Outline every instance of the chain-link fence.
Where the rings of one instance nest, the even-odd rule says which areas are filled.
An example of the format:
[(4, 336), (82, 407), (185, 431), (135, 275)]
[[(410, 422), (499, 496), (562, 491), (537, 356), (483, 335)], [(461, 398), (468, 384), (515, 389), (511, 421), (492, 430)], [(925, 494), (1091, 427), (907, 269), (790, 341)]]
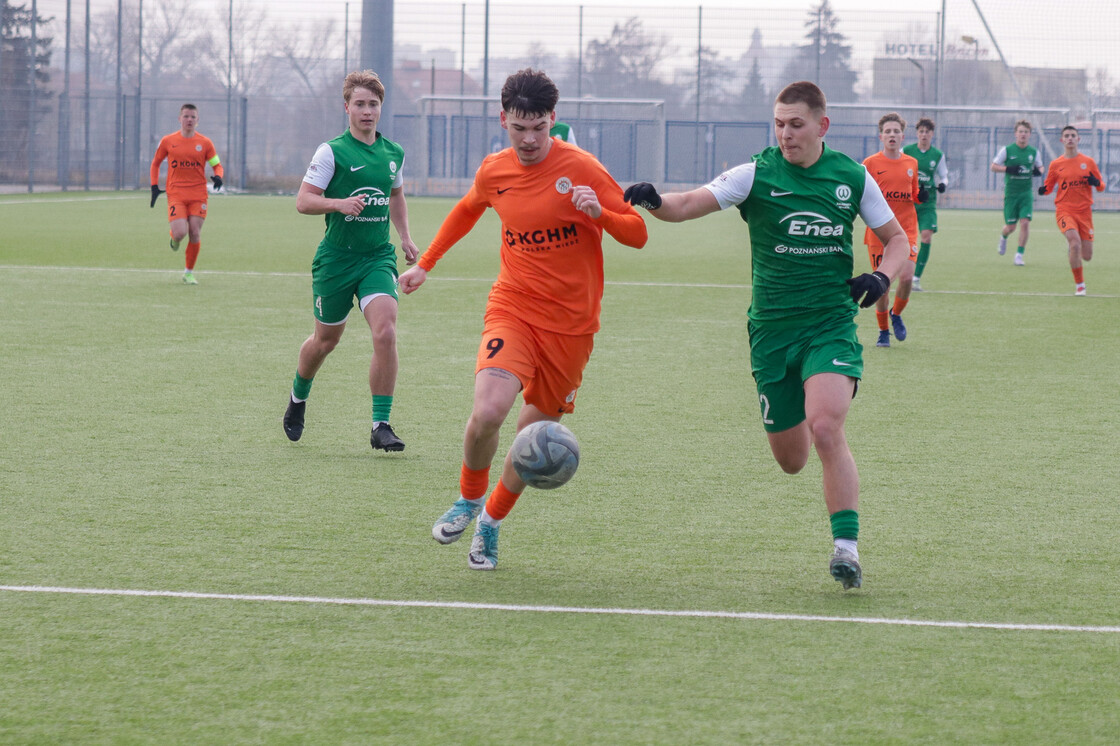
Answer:
[[(460, 112), (425, 112), (423, 102), (442, 97), (495, 97), (506, 74), (528, 65), (548, 71), (562, 91), (559, 116), (574, 127), (581, 145), (596, 153), (621, 182), (640, 179), (675, 185), (700, 184), (773, 142), (770, 109), (775, 92), (792, 79), (816, 79), (830, 96), (830, 145), (859, 159), (877, 150), (876, 121), (893, 109), (912, 122), (929, 115), (939, 123), (935, 142), (947, 155), (953, 190), (997, 195), (1002, 182), (988, 167), (997, 148), (1011, 141), (1014, 121), (1026, 117), (1035, 124), (1034, 142), (1048, 157), (1059, 151), (1057, 130), (1071, 121), (1082, 127), (1082, 150), (1098, 160), (1112, 192), (1120, 190), (1120, 89), (1112, 75), (1120, 72), (1109, 27), (1120, 27), (1120, 7), (1104, 0), (1087, 0), (1078, 7), (1100, 21), (1062, 34), (1060, 9), (1038, 8), (1025, 18), (1020, 2), (995, 0), (982, 5), (965, 0), (924, 0), (905, 10), (849, 11), (815, 0), (796, 8), (658, 7), (545, 4), (472, 3), (396, 3), (393, 70), (386, 74), (391, 115), (380, 129), (407, 148), (406, 179), (412, 193), (446, 193), (470, 175), (503, 134), (497, 124), (497, 105)], [(84, 7), (60, 0), (39, 0), (36, 10), (0, 0), (6, 17), (0, 59), (0, 184), (13, 189), (146, 188), (150, 159), (161, 136), (177, 129), (178, 107), (187, 100), (200, 106), (199, 130), (215, 141), (232, 189), (294, 192), (316, 146), (344, 130), (340, 88), (345, 71), (359, 67), (362, 3), (324, 0), (313, 7), (237, 0), (209, 5), (183, 0), (87, 0)], [(624, 99), (664, 102), (655, 118), (635, 104), (631, 115), (595, 113), (581, 102)]]

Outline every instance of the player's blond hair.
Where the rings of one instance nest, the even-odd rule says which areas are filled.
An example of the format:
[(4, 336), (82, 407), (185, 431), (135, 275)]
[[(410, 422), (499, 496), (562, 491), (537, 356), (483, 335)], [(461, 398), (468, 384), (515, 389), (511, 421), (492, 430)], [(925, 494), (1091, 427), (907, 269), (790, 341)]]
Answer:
[(363, 70), (349, 73), (344, 80), (343, 91), (344, 102), (349, 103), (353, 91), (357, 88), (364, 88), (371, 91), (383, 102), (385, 97), (385, 89), (377, 74), (371, 70)]
[(1014, 129), (1018, 129), (1020, 127), (1025, 127), (1029, 131), (1033, 130), (1031, 123), (1027, 120), (1023, 119), (1016, 122)]
[(826, 112), (826, 99), (824, 93), (816, 84), (809, 81), (798, 81), (788, 85), (780, 91), (775, 100), (776, 104), (794, 105), (801, 103), (805, 104), (815, 115), (824, 116)]
[(901, 130), (905, 131), (906, 127), (906, 122), (897, 112), (891, 112), (881, 117), (878, 123), (878, 129), (880, 133), (882, 132), (886, 123), (891, 122), (895, 122), (899, 124)]

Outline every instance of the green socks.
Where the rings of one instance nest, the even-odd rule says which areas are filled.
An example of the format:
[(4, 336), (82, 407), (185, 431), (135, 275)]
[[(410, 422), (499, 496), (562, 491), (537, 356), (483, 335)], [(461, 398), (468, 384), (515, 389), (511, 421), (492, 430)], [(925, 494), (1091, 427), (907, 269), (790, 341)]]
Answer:
[(372, 395), (372, 418), (373, 422), (387, 422), (389, 421), (393, 400), (393, 396), (386, 396)]
[(849, 539), (854, 541), (858, 539), (859, 527), (859, 521), (858, 512), (853, 510), (840, 510), (830, 516), (830, 520), (833, 538), (836, 539)]
[(313, 379), (306, 379), (300, 376), (297, 371), (293, 383), (292, 394), (295, 399), (302, 401), (308, 399), (311, 388)]
[(928, 261), (931, 247), (931, 244), (926, 242), (921, 242), (915, 269), (915, 277), (920, 278)]

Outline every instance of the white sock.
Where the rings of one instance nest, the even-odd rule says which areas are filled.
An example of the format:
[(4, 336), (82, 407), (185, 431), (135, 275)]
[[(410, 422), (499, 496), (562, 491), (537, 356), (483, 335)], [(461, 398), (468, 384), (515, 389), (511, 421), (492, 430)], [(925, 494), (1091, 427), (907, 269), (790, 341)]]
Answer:
[(290, 397), (292, 402), (295, 403), (301, 403), (307, 400), (303, 399), (300, 399), (295, 396), (294, 392), (293, 392)]
[(855, 555), (858, 560), (857, 540), (836, 538), (834, 541), (835, 548), (842, 549), (849, 551)]
[(478, 519), (480, 524), (484, 523), (495, 527), (499, 527), (504, 519), (495, 519), (489, 514), (485, 508), (484, 508)]

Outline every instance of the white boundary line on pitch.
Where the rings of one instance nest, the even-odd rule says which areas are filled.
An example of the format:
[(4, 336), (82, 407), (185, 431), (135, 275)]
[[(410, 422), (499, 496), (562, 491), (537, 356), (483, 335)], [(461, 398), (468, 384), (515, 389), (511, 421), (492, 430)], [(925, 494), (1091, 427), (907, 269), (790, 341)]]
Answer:
[[(182, 272), (177, 269), (87, 267), (35, 265), (0, 265), (0, 270), (103, 272), (175, 274)], [(606, 280), (605, 285), (612, 286), (695, 288), (749, 290), (752, 286), (748, 284), (688, 283), (617, 281)], [(1022, 292), (953, 290), (924, 290), (923, 294), (938, 294), (1013, 297), (1067, 297), (1071, 293), (1057, 292)], [(308, 273), (211, 270), (198, 271), (198, 275), (265, 277), (294, 277), (303, 278), (310, 277)], [(493, 284), (494, 278), (432, 277), (428, 279), (440, 282), (472, 282)], [(1112, 299), (1120, 297), (1120, 295), (1104, 294), (1092, 294), (1089, 298)]]
[(102, 596), (147, 597), (207, 600), (409, 608), (431, 608), (461, 610), (491, 610), (495, 611), (693, 618), (713, 618), (764, 621), (796, 621), (870, 624), (962, 629), (986, 629), (1006, 631), (1080, 632), (1095, 633), (1120, 633), (1120, 626), (1104, 626), (967, 622), (861, 617), (837, 617), (793, 614), (692, 610), (673, 610), (546, 606), (485, 603), (394, 600), (358, 598), (240, 594), (123, 589), (106, 589), (0, 585), (0, 591)]
[[(135, 196), (125, 195), (118, 195), (116, 196), (97, 196), (64, 198), (54, 199), (47, 197), (39, 199), (29, 199), (7, 200), (0, 199), (0, 207), (11, 205), (44, 204), (51, 204), (75, 202), (106, 201), (129, 200), (137, 199)], [(137, 194), (141, 196), (148, 196), (138, 191)]]

